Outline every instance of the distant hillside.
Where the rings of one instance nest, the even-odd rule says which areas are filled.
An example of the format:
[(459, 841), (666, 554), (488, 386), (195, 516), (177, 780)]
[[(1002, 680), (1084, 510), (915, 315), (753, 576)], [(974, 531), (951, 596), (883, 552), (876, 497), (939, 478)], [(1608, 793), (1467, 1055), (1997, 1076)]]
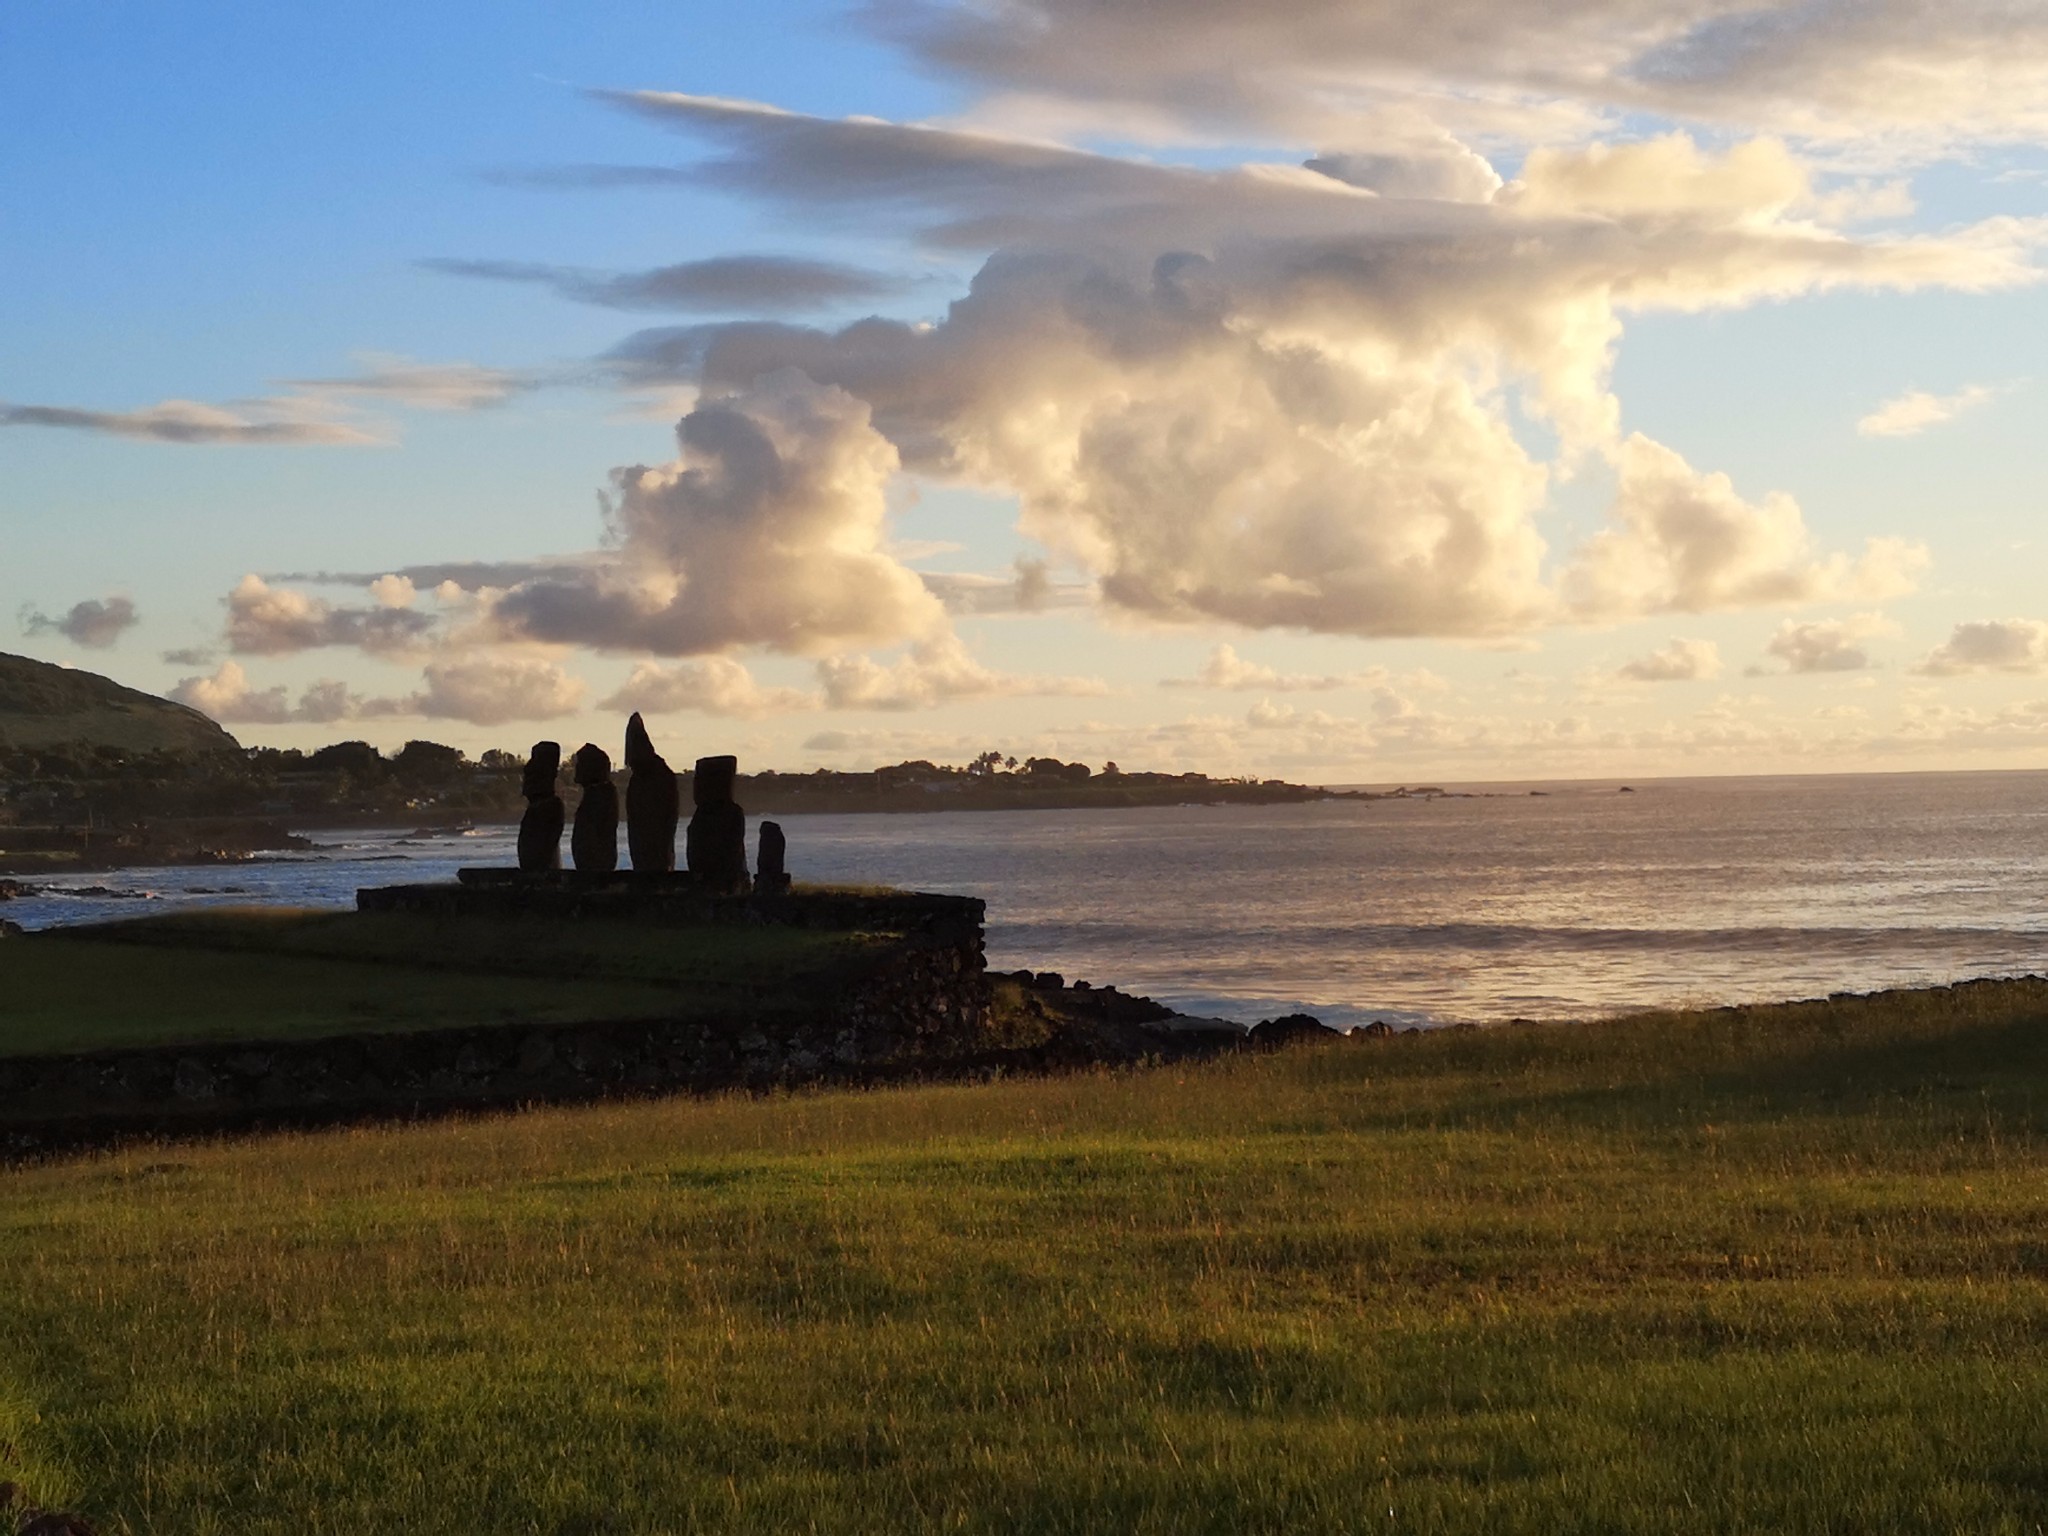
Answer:
[(133, 752), (165, 751), (198, 754), (239, 753), (240, 744), (221, 727), (194, 709), (114, 683), (98, 675), (0, 652), (0, 747), (110, 746)]

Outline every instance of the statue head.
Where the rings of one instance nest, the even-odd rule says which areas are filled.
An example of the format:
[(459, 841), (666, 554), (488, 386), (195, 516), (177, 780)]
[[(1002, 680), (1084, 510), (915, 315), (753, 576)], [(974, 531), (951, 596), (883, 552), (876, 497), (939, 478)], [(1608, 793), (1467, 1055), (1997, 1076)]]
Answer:
[(609, 781), (612, 765), (608, 754), (594, 744), (586, 743), (575, 755), (574, 779), (578, 785), (588, 787)]
[(561, 746), (552, 740), (535, 743), (522, 775), (522, 794), (529, 799), (541, 798), (554, 793), (561, 763)]
[(627, 724), (624, 748), (624, 760), (627, 766), (637, 771), (664, 766), (663, 760), (656, 751), (639, 712), (633, 712)]

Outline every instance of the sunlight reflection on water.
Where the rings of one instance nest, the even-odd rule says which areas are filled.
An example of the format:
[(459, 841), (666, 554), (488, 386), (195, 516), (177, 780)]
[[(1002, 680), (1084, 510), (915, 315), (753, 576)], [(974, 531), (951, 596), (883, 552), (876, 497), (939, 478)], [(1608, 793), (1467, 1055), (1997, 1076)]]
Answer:
[[(991, 966), (1047, 968), (1151, 994), (1189, 1011), (1250, 1019), (1301, 1007), (1335, 1024), (1573, 1017), (1643, 1006), (1808, 996), (2048, 968), (2048, 773), (1649, 781), (1622, 795), (1611, 784), (1509, 789), (1475, 798), (1109, 811), (783, 817), (795, 877), (967, 892), (988, 900)], [(350, 905), (357, 885), (450, 878), (459, 865), (512, 863), (511, 830), (420, 842), (389, 833), (320, 833), (321, 851), (272, 863), (78, 876), (61, 883), (130, 894), (32, 897), (7, 904), (5, 915), (32, 928), (207, 901)]]

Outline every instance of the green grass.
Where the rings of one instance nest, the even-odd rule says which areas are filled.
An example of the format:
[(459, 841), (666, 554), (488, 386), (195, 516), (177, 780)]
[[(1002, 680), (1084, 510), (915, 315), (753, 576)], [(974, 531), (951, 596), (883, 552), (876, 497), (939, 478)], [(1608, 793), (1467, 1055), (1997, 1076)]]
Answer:
[(460, 1024), (551, 1023), (766, 1012), (798, 1007), (843, 968), (872, 956), (878, 937), (766, 927), (683, 929), (230, 908), (43, 932), (0, 945), (0, 1056), (112, 1047), (440, 1028)]
[(483, 1121), (151, 1148), (14, 1170), (0, 1188), (0, 1472), (121, 1532), (1023, 1531), (2035, 1531), (2048, 1513), (2048, 985), (2016, 984), (1880, 1000), (1333, 1045), (1200, 1067), (956, 1087), (546, 1111)]

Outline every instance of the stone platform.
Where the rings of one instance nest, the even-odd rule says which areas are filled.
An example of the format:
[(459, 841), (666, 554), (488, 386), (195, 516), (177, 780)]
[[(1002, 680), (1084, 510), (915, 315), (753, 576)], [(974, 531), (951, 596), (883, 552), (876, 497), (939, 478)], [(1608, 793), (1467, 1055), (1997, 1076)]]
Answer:
[(761, 923), (822, 930), (887, 932), (947, 940), (973, 952), (975, 970), (980, 971), (985, 903), (978, 898), (917, 892), (811, 889), (737, 896), (710, 891), (687, 873), (524, 871), (495, 867), (459, 869), (456, 882), (363, 888), (357, 891), (358, 911), (501, 917), (539, 917), (562, 921), (607, 920), (673, 926)]
[[(983, 902), (967, 897), (909, 892), (809, 890), (764, 897), (712, 895), (684, 875), (466, 870), (457, 882), (366, 888), (357, 893), (360, 912), (465, 919), (552, 930), (622, 926), (663, 931), (767, 925), (858, 935), (853, 959), (781, 996), (773, 979), (745, 986), (710, 1014), (679, 990), (673, 1015), (551, 1024), (503, 1024), (451, 1016), (445, 1028), (300, 1039), (205, 1041), (0, 1059), (0, 1155), (117, 1139), (426, 1115), (607, 1098), (829, 1081), (881, 1082), (952, 1073), (1004, 1058), (983, 954)], [(462, 952), (460, 922), (438, 967), (457, 971), (491, 964)]]

